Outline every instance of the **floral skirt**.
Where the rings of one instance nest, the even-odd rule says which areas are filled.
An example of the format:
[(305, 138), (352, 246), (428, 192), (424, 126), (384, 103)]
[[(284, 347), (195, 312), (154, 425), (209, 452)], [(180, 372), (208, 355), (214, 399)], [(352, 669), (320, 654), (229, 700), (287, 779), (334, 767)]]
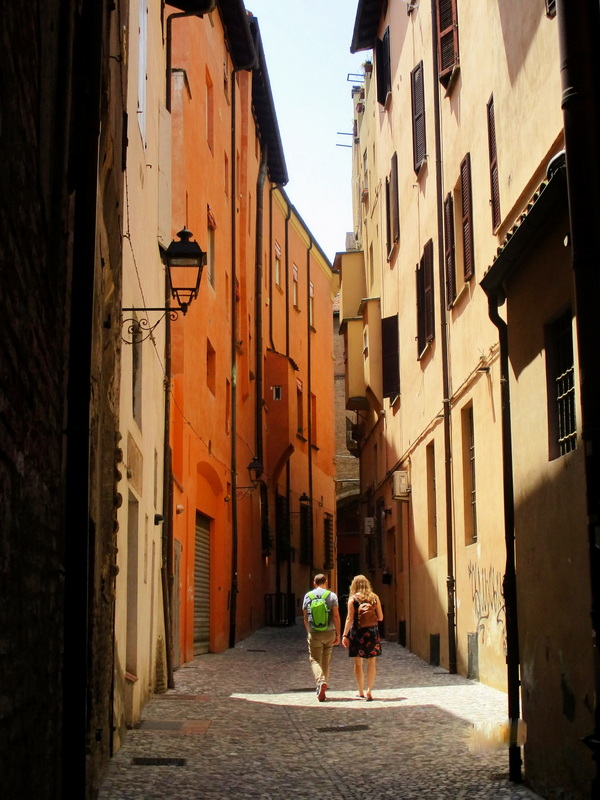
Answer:
[(373, 627), (361, 628), (357, 630), (352, 630), (349, 639), (349, 647), (348, 649), (349, 657), (354, 658), (359, 657), (366, 658), (370, 658), (382, 655), (381, 641), (378, 626), (371, 626)]

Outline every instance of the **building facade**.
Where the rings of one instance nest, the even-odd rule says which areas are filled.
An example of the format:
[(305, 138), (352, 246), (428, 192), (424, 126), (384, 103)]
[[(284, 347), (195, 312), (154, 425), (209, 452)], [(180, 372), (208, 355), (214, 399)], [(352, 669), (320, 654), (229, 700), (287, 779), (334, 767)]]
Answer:
[[(507, 691), (507, 716), (526, 720), (529, 734), (522, 754), (516, 744), (509, 748), (510, 775), (518, 781), (522, 768), (529, 783), (547, 797), (587, 797), (593, 772), (589, 751), (581, 742), (595, 730), (594, 664), (589, 613), (592, 607), (586, 513), (577, 345), (565, 181), (560, 199), (550, 203), (565, 167), (558, 167), (565, 142), (561, 95), (559, 33), (554, 4), (480, 6), (471, 2), (391, 3), (360, 1), (350, 50), (365, 51), (364, 81), (352, 89), (355, 129), (353, 158), (354, 246), (339, 257), (342, 332), (347, 353), (346, 407), (354, 416), (352, 449), (360, 453), (362, 563), (382, 592), (388, 624), (397, 629), (398, 641), (429, 661)], [(557, 380), (567, 381), (566, 396), (557, 401)], [(570, 490), (568, 505), (558, 499)]]

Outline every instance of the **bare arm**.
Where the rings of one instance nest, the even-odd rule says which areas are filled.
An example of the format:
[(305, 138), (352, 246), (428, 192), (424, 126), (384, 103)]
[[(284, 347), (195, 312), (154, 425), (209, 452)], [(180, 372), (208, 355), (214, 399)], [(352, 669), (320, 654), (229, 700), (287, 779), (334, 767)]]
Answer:
[[(347, 615), (343, 633), (344, 637), (348, 636), (353, 624), (355, 613), (353, 597), (348, 597)], [(348, 644), (348, 639), (342, 638), (342, 642), (343, 646), (347, 648)]]
[(341, 624), (339, 610), (339, 606), (334, 606), (332, 610), (333, 614), (333, 619), (335, 627), (335, 633), (336, 635), (333, 644), (337, 646), (340, 642), (340, 630)]

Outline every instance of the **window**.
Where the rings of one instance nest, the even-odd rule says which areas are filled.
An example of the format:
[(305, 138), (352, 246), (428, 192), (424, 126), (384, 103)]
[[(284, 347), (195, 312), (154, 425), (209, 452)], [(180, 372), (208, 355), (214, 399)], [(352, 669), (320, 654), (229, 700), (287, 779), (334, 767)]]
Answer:
[(469, 280), (474, 274), (474, 243), (472, 221), (472, 193), (471, 170), (470, 154), (468, 153), (460, 164), (461, 231), (462, 235), (463, 259), (463, 273), (465, 282)]
[(216, 353), (209, 339), (207, 339), (206, 360), (206, 381), (207, 387), (214, 396), (216, 389)]
[(323, 568), (326, 570), (330, 570), (334, 568), (334, 537), (333, 518), (331, 514), (327, 513), (324, 516), (324, 561)]
[(498, 167), (496, 141), (494, 104), (493, 94), (487, 104), (487, 121), (488, 131), (489, 153), (490, 184), (491, 188), (491, 201), (492, 223), (494, 232), (500, 225), (501, 220), (500, 205)]
[(459, 60), (458, 31), (456, 0), (437, 0), (438, 42), (438, 74), (441, 84), (448, 88), (456, 67), (458, 66)]
[(411, 89), (412, 111), (413, 139), (413, 163), (415, 172), (419, 172), (426, 157), (425, 105), (424, 96), (424, 86), (423, 63), (422, 61), (411, 71)]
[(300, 559), (301, 563), (311, 565), (313, 560), (312, 514), (312, 509), (309, 503), (300, 503)]
[(399, 211), (398, 174), (398, 160), (397, 153), (394, 153), (391, 163), (390, 179), (386, 178), (386, 222), (387, 246), (388, 260), (395, 245), (399, 240), (400, 234)]
[(577, 432), (575, 398), (575, 374), (573, 348), (572, 313), (569, 309), (547, 326), (545, 331), (548, 404), (549, 438), (549, 458), (554, 459), (573, 451), (576, 447)]
[(272, 396), (274, 401), (280, 401), (282, 398), (282, 386), (280, 385), (275, 385), (271, 387), (272, 391)]
[(545, 0), (546, 8), (546, 17), (552, 18), (556, 16), (556, 0)]
[(205, 112), (206, 116), (205, 123), (206, 128), (205, 132), (207, 143), (212, 152), (214, 141), (214, 104), (213, 83), (210, 75), (207, 70), (205, 78), (206, 86), (206, 107)]
[(465, 540), (465, 544), (469, 545), (477, 542), (476, 488), (475, 455), (475, 447), (473, 405), (463, 409), (461, 416), (462, 425), (463, 485), (464, 507)]
[(382, 361), (383, 383), (383, 396), (392, 399), (397, 397), (400, 393), (399, 360), (399, 344), (398, 315), (396, 315), (382, 318)]
[(375, 57), (377, 82), (377, 97), (378, 103), (385, 106), (388, 96), (391, 91), (391, 69), (389, 27), (384, 32), (382, 40), (378, 39), (376, 41)]
[(425, 246), (422, 258), (416, 269), (417, 317), (417, 329), (418, 359), (422, 357), (427, 346), (434, 338), (434, 299), (433, 294), (434, 290), (433, 281), (433, 241), (429, 240)]
[(437, 557), (438, 553), (437, 522), (437, 501), (436, 488), (435, 465), (435, 444), (432, 442), (427, 445), (426, 452), (426, 469), (427, 491), (428, 538), (428, 549), (429, 559)]
[(314, 328), (314, 284), (310, 281), (309, 288), (309, 324), (311, 328)]
[(296, 309), (298, 309), (299, 299), (299, 292), (298, 279), (299, 277), (298, 272), (298, 268), (294, 263), (293, 268), (292, 298), (293, 304)]
[[(447, 195), (444, 202), (444, 249), (447, 307), (451, 307), (462, 288), (474, 275), (474, 244), (472, 220), (472, 187), (470, 155), (468, 153), (460, 164), (460, 176), (453, 192)], [(461, 212), (459, 218), (455, 220), (455, 208)]]
[(297, 383), (297, 431), (298, 435), (303, 436), (304, 431), (303, 418), (304, 420), (303, 397), (303, 386), (302, 382), (298, 380)]
[(215, 284), (215, 239), (216, 221), (209, 205), (207, 207), (207, 246), (206, 269), (208, 279), (213, 288)]
[(275, 284), (277, 287), (281, 287), (281, 248), (279, 244), (275, 241), (275, 274), (274, 276), (275, 280)]
[(310, 402), (311, 400), (311, 444), (317, 447), (318, 439), (318, 424), (317, 401), (317, 396), (311, 393)]

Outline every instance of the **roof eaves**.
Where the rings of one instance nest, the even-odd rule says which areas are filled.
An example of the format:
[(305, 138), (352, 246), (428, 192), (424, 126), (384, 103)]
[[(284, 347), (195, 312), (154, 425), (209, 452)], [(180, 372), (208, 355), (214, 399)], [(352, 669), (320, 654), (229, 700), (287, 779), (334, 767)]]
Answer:
[(233, 65), (236, 70), (250, 70), (256, 65), (257, 56), (252, 35), (250, 30), (248, 13), (245, 8), (242, 0), (215, 0), (223, 26), (226, 40)]
[(563, 153), (562, 158), (554, 159), (552, 169), (539, 186), (524, 210), (498, 247), (492, 264), (487, 270), (480, 283), (485, 292), (489, 295), (499, 290), (508, 276), (521, 264), (529, 251), (540, 239), (555, 219), (558, 212), (567, 209), (567, 196), (566, 167)]
[(272, 183), (284, 186), (288, 181), (288, 175), (272, 92), (257, 17), (249, 16), (249, 24), (257, 56), (257, 62), (253, 70), (252, 81), (252, 96), (255, 113), (260, 136), (267, 148), (267, 166), (269, 177)]
[(380, 18), (384, 0), (359, 0), (356, 16), (350, 52), (353, 53), (373, 48), (377, 33)]

